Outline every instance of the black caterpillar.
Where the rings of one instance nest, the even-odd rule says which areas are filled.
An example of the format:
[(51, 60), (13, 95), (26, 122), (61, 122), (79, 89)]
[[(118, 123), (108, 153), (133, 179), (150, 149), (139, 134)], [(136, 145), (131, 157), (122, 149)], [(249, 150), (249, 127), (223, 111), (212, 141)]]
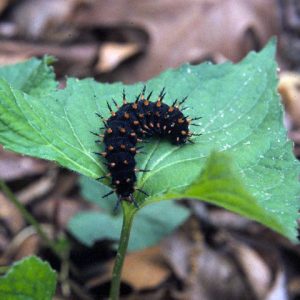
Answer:
[(106, 158), (107, 162), (105, 162), (109, 170), (108, 174), (97, 179), (102, 179), (111, 177), (111, 182), (115, 189), (102, 197), (105, 197), (116, 191), (119, 200), (116, 205), (117, 208), (121, 200), (128, 201), (138, 207), (133, 195), (136, 190), (147, 195), (144, 191), (135, 187), (136, 177), (136, 172), (145, 172), (150, 171), (136, 168), (135, 154), (140, 153), (141, 147), (136, 147), (137, 143), (149, 137), (155, 136), (162, 137), (167, 137), (173, 144), (178, 145), (188, 142), (193, 143), (190, 137), (194, 134), (189, 131), (189, 126), (192, 120), (197, 120), (201, 118), (190, 119), (181, 112), (180, 107), (186, 100), (186, 97), (180, 101), (175, 100), (171, 106), (162, 102), (166, 94), (164, 87), (161, 91), (156, 102), (151, 102), (150, 99), (152, 92), (145, 98), (146, 86), (137, 97), (135, 101), (131, 103), (127, 103), (125, 92), (123, 89), (123, 104), (120, 108), (114, 99), (112, 100), (117, 109), (115, 113), (107, 101), (108, 108), (111, 114), (110, 118), (106, 120), (100, 114), (96, 113), (102, 120), (105, 130), (104, 135), (94, 134), (98, 136), (102, 136), (105, 147), (105, 151), (101, 153), (95, 153)]

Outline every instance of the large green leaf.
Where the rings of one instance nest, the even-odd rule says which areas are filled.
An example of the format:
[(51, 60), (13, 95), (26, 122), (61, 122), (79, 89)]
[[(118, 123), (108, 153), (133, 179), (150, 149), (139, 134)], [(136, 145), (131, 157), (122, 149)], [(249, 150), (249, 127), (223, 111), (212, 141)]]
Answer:
[(287, 234), (287, 228), (281, 223), (279, 218), (261, 206), (249, 192), (240, 179), (238, 173), (230, 155), (225, 153), (221, 153), (212, 152), (208, 158), (200, 174), (193, 183), (188, 186), (185, 190), (179, 193), (167, 193), (160, 196), (149, 197), (147, 200), (147, 204), (158, 202), (158, 201), (184, 197), (189, 198), (193, 198), (206, 201), (210, 203), (218, 205), (237, 213), (260, 222), (283, 234)]
[[(131, 230), (131, 236), (128, 247), (128, 251), (134, 251), (155, 245), (164, 237), (169, 234), (184, 221), (189, 216), (189, 212), (186, 208), (182, 207), (171, 201), (166, 201), (147, 206), (140, 211), (135, 217), (134, 221), (134, 225)], [(89, 246), (93, 245), (94, 242), (106, 239), (115, 241), (119, 241), (122, 224), (122, 215), (113, 216), (103, 212), (81, 212), (74, 216), (69, 222), (68, 227), (76, 238), (77, 238), (83, 243)]]
[(43, 261), (36, 257), (32, 256), (15, 263), (4, 277), (0, 277), (0, 299), (11, 300), (51, 300), (54, 294), (56, 285), (56, 273), (51, 268), (48, 263)]
[[(72, 217), (68, 224), (68, 228), (76, 238), (86, 245), (91, 246), (95, 241), (106, 239), (118, 241), (120, 235), (123, 215), (113, 213), (117, 198), (113, 195), (105, 199), (101, 197), (109, 191), (108, 187), (94, 180), (81, 175), (80, 182), (80, 186), (84, 197), (89, 201), (98, 205), (103, 210), (100, 212), (81, 212)], [(157, 242), (167, 235), (186, 220), (190, 214), (188, 209), (171, 201), (146, 206), (135, 218), (131, 234), (131, 238), (129, 242), (129, 250), (134, 251), (157, 244)]]
[(22, 63), (19, 63), (15, 65), (10, 65), (4, 66), (0, 68), (0, 78), (4, 79), (12, 85), (12, 87), (16, 88), (26, 93), (38, 96), (41, 96), (55, 90), (57, 84), (55, 80), (55, 76), (52, 67), (49, 66), (53, 61), (53, 57), (46, 57), (41, 60), (34, 58), (31, 59)]
[[(145, 147), (146, 155), (137, 156), (138, 166), (152, 171), (139, 176), (137, 185), (153, 197), (172, 190), (184, 190), (197, 178), (207, 157), (212, 150), (228, 152), (232, 154), (237, 165), (238, 175), (262, 208), (267, 209), (285, 229), (284, 233), (291, 238), (295, 236), (295, 232), (299, 191), (297, 178), (299, 173), (299, 165), (294, 158), (282, 124), (282, 110), (276, 90), (277, 81), (274, 57), (275, 46), (273, 41), (260, 53), (251, 53), (239, 64), (226, 63), (222, 65), (202, 64), (198, 66), (185, 65), (175, 70), (169, 70), (146, 83), (149, 91), (153, 89), (156, 95), (164, 85), (167, 91), (166, 102), (189, 95), (188, 105), (192, 108), (189, 113), (192, 117), (202, 116), (201, 127), (196, 127), (203, 135), (194, 139), (195, 144), (177, 147), (159, 139), (153, 139)], [(119, 99), (124, 86), (120, 84), (99, 84), (92, 80), (83, 80), (69, 79), (66, 89), (57, 91), (41, 99), (21, 92), (11, 87), (4, 81), (0, 83), (0, 125), (6, 129), (0, 131), (0, 141), (8, 149), (30, 155), (57, 161), (64, 166), (93, 178), (106, 173), (105, 167), (92, 152), (101, 149), (94, 142), (93, 136), (89, 134), (89, 130), (96, 131), (100, 124), (94, 112), (101, 112), (105, 117), (109, 115), (105, 102), (112, 98)], [(132, 100), (141, 89), (142, 83), (126, 87), (128, 98)], [(136, 195), (141, 205), (145, 199), (143, 195)]]

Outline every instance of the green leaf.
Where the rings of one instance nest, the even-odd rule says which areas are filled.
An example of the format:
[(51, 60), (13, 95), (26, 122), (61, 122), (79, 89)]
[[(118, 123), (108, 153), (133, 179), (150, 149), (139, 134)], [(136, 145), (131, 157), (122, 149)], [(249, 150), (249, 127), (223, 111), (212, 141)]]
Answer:
[(113, 194), (109, 196), (104, 199), (103, 196), (111, 191), (111, 188), (105, 185), (98, 181), (97, 181), (85, 176), (80, 176), (79, 181), (81, 193), (84, 198), (90, 202), (95, 204), (99, 206), (104, 212), (102, 213), (106, 213), (111, 215), (114, 213), (114, 209), (116, 204), (118, 200), (116, 194)]
[(0, 68), (0, 78), (5, 79), (12, 87), (20, 90), (24, 92), (32, 95), (41, 96), (55, 90), (57, 84), (55, 80), (55, 76), (53, 70), (49, 65), (54, 62), (52, 57), (45, 56), (42, 61), (38, 59), (34, 58), (21, 63), (14, 65), (10, 65), (4, 66)]
[(51, 268), (48, 263), (43, 261), (36, 257), (32, 256), (15, 263), (4, 277), (0, 277), (0, 299), (11, 300), (51, 300), (54, 294), (56, 285), (56, 273)]
[[(190, 213), (187, 209), (171, 201), (157, 203), (145, 207), (135, 216), (134, 225), (131, 230), (131, 236), (128, 247), (128, 251), (134, 251), (155, 245), (164, 237), (172, 232), (177, 227), (186, 220)], [(122, 215), (114, 216), (101, 212), (83, 212), (77, 214), (71, 218), (68, 224), (68, 228), (76, 238), (86, 245), (91, 247), (95, 241), (107, 239), (115, 241), (119, 241), (122, 224)]]
[[(116, 241), (119, 239), (121, 230), (123, 216), (120, 214), (114, 214), (113, 211), (117, 201), (117, 197), (113, 195), (104, 199), (101, 197), (110, 191), (108, 187), (96, 181), (84, 176), (80, 176), (80, 186), (82, 195), (87, 200), (98, 205), (104, 211), (98, 212), (82, 212), (77, 214), (70, 219), (68, 224), (68, 228), (77, 239), (88, 246), (92, 246), (95, 241), (106, 239)], [(167, 235), (184, 222), (190, 214), (189, 210), (182, 206), (170, 201), (169, 202), (148, 206), (138, 213), (134, 221), (134, 225), (132, 229), (129, 245), (129, 251), (135, 251), (157, 244), (157, 242)], [(163, 210), (164, 214), (161, 213)]]
[(148, 204), (153, 203), (163, 200), (178, 198), (193, 198), (205, 201), (220, 206), (244, 216), (257, 221), (285, 235), (285, 228), (279, 221), (277, 217), (259, 205), (255, 199), (245, 187), (239, 176), (235, 166), (231, 157), (229, 154), (212, 152), (212, 153), (208, 158), (199, 177), (184, 191), (180, 193), (173, 193), (165, 194), (160, 197), (152, 197), (147, 199)]
[[(150, 169), (151, 172), (139, 174), (137, 185), (153, 197), (162, 195), (170, 191), (179, 191), (187, 188), (196, 180), (209, 154), (213, 150), (231, 153), (236, 164), (237, 174), (260, 206), (273, 216), (284, 228), (284, 234), (293, 239), (296, 235), (296, 222), (298, 206), (299, 186), (298, 182), (299, 166), (292, 153), (292, 146), (286, 137), (286, 132), (282, 124), (282, 109), (277, 92), (276, 64), (274, 60), (275, 45), (273, 41), (259, 53), (250, 53), (243, 61), (236, 65), (229, 63), (214, 65), (208, 63), (197, 66), (186, 65), (174, 70), (169, 70), (146, 83), (148, 91), (154, 90), (155, 97), (165, 85), (167, 92), (166, 102), (170, 103), (176, 98), (190, 97), (187, 104), (191, 109), (188, 113), (192, 117), (203, 117), (196, 130), (203, 135), (194, 139), (195, 144), (176, 147), (168, 142), (153, 138), (145, 147), (146, 155), (137, 156), (137, 163), (140, 168)], [(99, 84), (92, 80), (83, 80), (69, 79), (66, 88), (41, 98), (25, 94), (7, 85), (4, 81), (0, 83), (0, 127), (0, 141), (8, 149), (26, 154), (56, 161), (66, 167), (92, 178), (99, 177), (107, 172), (106, 168), (92, 152), (100, 150), (89, 131), (97, 131), (101, 123), (94, 113), (99, 112), (105, 116), (110, 116), (105, 102), (111, 98), (120, 99), (124, 84)], [(142, 83), (126, 87), (127, 98), (133, 100), (142, 88)], [(139, 193), (136, 197), (141, 205), (146, 199)]]

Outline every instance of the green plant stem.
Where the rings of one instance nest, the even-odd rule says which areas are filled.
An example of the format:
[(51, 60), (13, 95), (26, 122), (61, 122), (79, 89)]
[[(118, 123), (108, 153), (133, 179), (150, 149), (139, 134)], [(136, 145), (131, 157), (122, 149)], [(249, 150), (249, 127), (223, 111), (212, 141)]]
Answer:
[(120, 239), (118, 249), (114, 266), (112, 276), (112, 280), (110, 290), (110, 295), (109, 299), (112, 300), (118, 300), (119, 298), (119, 294), (121, 278), (122, 269), (127, 248), (130, 235), (131, 228), (134, 215), (135, 215), (135, 210), (129, 209), (128, 208), (127, 203), (126, 203), (122, 206), (123, 208), (123, 222)]
[(10, 201), (15, 205), (26, 221), (34, 227), (37, 233), (44, 242), (45, 244), (49, 246), (54, 253), (59, 257), (62, 258), (60, 251), (58, 251), (56, 247), (54, 242), (49, 239), (48, 236), (42, 228), (38, 221), (36, 220), (26, 208), (17, 198), (4, 181), (0, 180), (0, 188)]

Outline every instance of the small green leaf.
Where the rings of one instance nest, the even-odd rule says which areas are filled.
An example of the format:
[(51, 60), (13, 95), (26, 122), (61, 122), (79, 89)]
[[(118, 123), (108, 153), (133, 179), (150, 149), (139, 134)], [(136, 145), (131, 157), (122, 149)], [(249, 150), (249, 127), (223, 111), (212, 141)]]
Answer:
[(87, 200), (99, 206), (104, 212), (105, 213), (109, 214), (113, 214), (114, 209), (116, 204), (118, 200), (116, 194), (113, 194), (105, 198), (103, 198), (103, 196), (111, 191), (111, 188), (105, 185), (98, 181), (92, 179), (85, 176), (80, 176), (79, 182), (82, 196)]
[[(122, 223), (122, 214), (117, 215), (113, 213), (114, 208), (117, 202), (117, 197), (113, 195), (104, 199), (101, 197), (110, 191), (108, 187), (96, 181), (84, 176), (80, 176), (80, 186), (82, 195), (87, 200), (98, 205), (104, 211), (98, 212), (85, 212), (79, 213), (71, 218), (68, 224), (68, 228), (73, 235), (85, 245), (92, 246), (95, 241), (106, 239), (116, 241), (119, 239)], [(154, 245), (165, 236), (169, 234), (186, 220), (190, 214), (189, 210), (182, 206), (171, 202), (147, 207), (137, 214), (134, 220), (134, 224), (132, 228), (131, 238), (129, 244), (129, 251), (139, 250)], [(121, 212), (120, 207), (118, 212)]]
[[(135, 217), (133, 226), (131, 230), (131, 236), (128, 248), (129, 251), (134, 251), (155, 245), (164, 237), (172, 232), (177, 227), (186, 220), (189, 215), (189, 210), (171, 201), (167, 201), (148, 206), (139, 211)], [(77, 239), (88, 246), (92, 246), (95, 241), (107, 239), (115, 241), (119, 240), (122, 224), (122, 215), (114, 216), (101, 212), (83, 212), (77, 214), (71, 218), (68, 224), (68, 228)]]
[(56, 273), (51, 268), (48, 263), (43, 261), (36, 257), (32, 256), (15, 263), (4, 277), (0, 277), (0, 299), (11, 300), (51, 300), (54, 294), (56, 285)]
[(20, 90), (26, 93), (37, 96), (41, 96), (50, 92), (54, 91), (57, 85), (52, 67), (48, 66), (53, 62), (53, 58), (46, 56), (41, 60), (34, 58), (19, 64), (13, 65), (4, 66), (0, 68), (0, 78), (5, 79), (12, 87)]

